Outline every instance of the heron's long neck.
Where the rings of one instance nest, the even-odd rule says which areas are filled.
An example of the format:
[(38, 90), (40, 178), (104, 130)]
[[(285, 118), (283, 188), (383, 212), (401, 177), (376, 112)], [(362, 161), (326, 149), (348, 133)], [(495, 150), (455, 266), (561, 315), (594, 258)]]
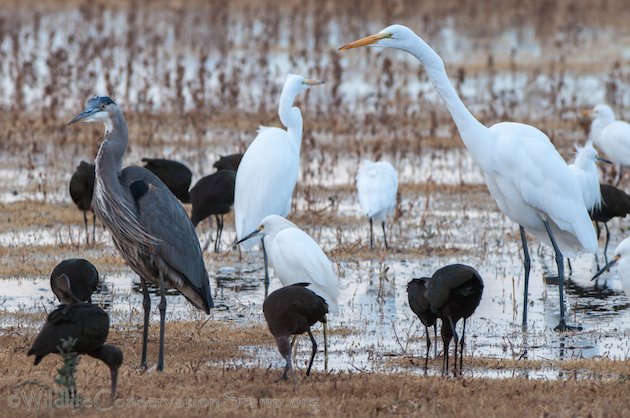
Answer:
[(287, 129), (288, 135), (298, 154), (300, 153), (303, 125), (303, 120), (299, 108), (292, 106), (296, 96), (299, 92), (295, 92), (287, 89), (283, 89), (280, 100), (279, 109), (278, 113), (282, 123)]
[(425, 42), (419, 37), (417, 37), (417, 42), (413, 42), (413, 45), (403, 49), (416, 57), (423, 64), (432, 83), (445, 104), (453, 119), (464, 143), (474, 159), (479, 163), (483, 160), (488, 151), (489, 146), (484, 139), (488, 137), (488, 128), (483, 125), (470, 113), (457, 94), (447, 75), (443, 61), (437, 53)]
[(115, 183), (119, 183), (117, 178), (122, 168), (122, 162), (128, 143), (128, 134), (127, 125), (122, 112), (118, 111), (112, 115), (111, 124), (107, 124), (107, 130), (104, 140), (99, 149), (96, 159), (96, 170), (99, 176), (103, 178), (116, 179)]

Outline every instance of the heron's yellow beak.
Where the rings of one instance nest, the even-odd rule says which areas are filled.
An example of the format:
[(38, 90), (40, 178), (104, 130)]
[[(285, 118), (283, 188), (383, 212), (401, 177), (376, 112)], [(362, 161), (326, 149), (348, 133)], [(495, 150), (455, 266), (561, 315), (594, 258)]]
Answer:
[(312, 79), (306, 79), (302, 82), (305, 84), (311, 86), (320, 85), (325, 83), (324, 81)]
[(377, 42), (382, 39), (391, 37), (391, 34), (385, 33), (376, 33), (378, 34), (371, 35), (360, 39), (350, 43), (346, 44), (339, 48), (340, 51), (356, 48), (373, 44)]
[(591, 109), (584, 109), (580, 111), (580, 114), (584, 117), (591, 117), (593, 113), (593, 110)]

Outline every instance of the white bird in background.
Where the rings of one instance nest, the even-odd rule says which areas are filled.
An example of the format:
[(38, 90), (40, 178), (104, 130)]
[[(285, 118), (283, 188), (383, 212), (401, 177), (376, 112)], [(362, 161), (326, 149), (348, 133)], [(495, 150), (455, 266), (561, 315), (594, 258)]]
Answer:
[(381, 223), (386, 250), (388, 247), (385, 226), (386, 217), (394, 212), (398, 187), (398, 176), (393, 166), (388, 161), (371, 162), (373, 161), (363, 160), (356, 177), (356, 181), (359, 201), (361, 209), (369, 219), (370, 229), (370, 248), (373, 248), (373, 220)]
[(617, 263), (619, 263), (618, 272), (626, 297), (630, 299), (630, 237), (627, 237), (616, 246), (612, 260), (603, 267), (592, 279), (593, 280), (597, 279), (601, 275)]
[[(292, 106), (296, 96), (311, 86), (324, 83), (322, 81), (310, 80), (298, 75), (289, 74), (284, 84), (280, 99), (278, 114), (282, 123), (287, 129), (272, 127), (261, 127), (258, 134), (246, 151), (238, 168), (235, 183), (234, 208), (236, 231), (238, 240), (256, 228), (266, 216), (274, 214), (284, 216), (290, 212), (291, 197), (298, 178), (303, 121), (299, 108)], [(265, 262), (265, 284), (269, 282), (266, 251), (263, 243), (263, 251)], [(246, 250), (250, 249), (261, 239), (253, 239), (241, 245)]]
[(592, 119), (590, 135), (590, 139), (594, 141), (594, 145), (602, 151), (610, 161), (617, 165), (617, 176), (615, 180), (615, 186), (620, 183), (622, 175), (622, 167), (630, 164), (630, 124), (624, 121), (616, 120), (613, 110), (607, 104), (599, 104), (594, 107), (592, 111), (586, 111), (585, 114), (590, 115)]
[(559, 282), (560, 320), (556, 329), (562, 331), (569, 329), (565, 322), (563, 254), (571, 256), (584, 249), (593, 254), (597, 248), (596, 235), (583, 201), (580, 187), (566, 163), (544, 133), (529, 125), (511, 122), (498, 123), (489, 128), (481, 124), (466, 108), (449, 80), (442, 60), (429, 45), (407, 27), (400, 25), (392, 25), (378, 33), (355, 41), (340, 48), (344, 50), (368, 45), (400, 49), (409, 53), (418, 59), (425, 68), (430, 80), (447, 107), (471, 156), (484, 173), (489, 191), (502, 211), (511, 219), (519, 224), (524, 253), (525, 281), (524, 285), (523, 328), (527, 325), (528, 289), (530, 262), (525, 233), (525, 229), (544, 242), (552, 245), (555, 251)]
[[(283, 286), (304, 282), (309, 283), (308, 288), (327, 302), (329, 313), (338, 313), (339, 283), (331, 262), (317, 243), (306, 233), (293, 223), (278, 215), (270, 215), (263, 219), (259, 226), (252, 232), (242, 238), (239, 243), (258, 237), (262, 237), (270, 260), (276, 274)], [(326, 323), (324, 323), (325, 368), (327, 369), (327, 342)]]
[(597, 165), (597, 161), (609, 162), (599, 157), (597, 150), (593, 146), (593, 142), (589, 139), (583, 147), (576, 147), (576, 152), (574, 160), (569, 166), (573, 174), (577, 180), (581, 190), (584, 204), (588, 212), (592, 209), (600, 207), (602, 198), (600, 189), (599, 172)]

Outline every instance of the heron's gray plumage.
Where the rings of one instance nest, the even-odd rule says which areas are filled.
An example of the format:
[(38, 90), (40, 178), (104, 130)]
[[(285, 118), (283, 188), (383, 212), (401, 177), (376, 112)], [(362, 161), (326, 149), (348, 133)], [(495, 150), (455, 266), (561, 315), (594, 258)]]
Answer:
[[(208, 313), (213, 304), (210, 291), (209, 282), (196, 232), (184, 209), (176, 198), (161, 180), (146, 168), (133, 166), (122, 169), (122, 160), (128, 144), (128, 134), (126, 122), (120, 108), (109, 98), (96, 97), (89, 100), (86, 109), (69, 123), (81, 120), (104, 122), (107, 131), (96, 158), (96, 178), (93, 203), (94, 211), (111, 233), (115, 245), (131, 268), (140, 276), (143, 284), (145, 316), (145, 331), (143, 347), (143, 364), (146, 356), (146, 329), (148, 325), (148, 311), (150, 304), (146, 283), (154, 283), (161, 287), (163, 278), (164, 287), (175, 287), (196, 307)], [(162, 287), (162, 300), (160, 304), (161, 325), (159, 370), (161, 368), (164, 313), (166, 304)]]

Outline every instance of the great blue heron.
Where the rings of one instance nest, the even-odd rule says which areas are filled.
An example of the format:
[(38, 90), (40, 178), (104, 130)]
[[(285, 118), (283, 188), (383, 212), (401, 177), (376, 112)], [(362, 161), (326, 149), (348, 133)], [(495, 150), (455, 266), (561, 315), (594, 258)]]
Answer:
[[(417, 281), (415, 287), (422, 281), (425, 289), (423, 294), (416, 293), (416, 304), (425, 306), (428, 301), (429, 312), (442, 320), (441, 333), (444, 347), (442, 375), (448, 374), (448, 350), (451, 339), (455, 338), (455, 369), (457, 369), (457, 358), (458, 342), (460, 346), (460, 361), (459, 368), (460, 374), (462, 369), (464, 344), (466, 324), (466, 319), (471, 316), (480, 302), (484, 287), (482, 278), (476, 270), (470, 266), (459, 264), (452, 264), (438, 269), (431, 278), (423, 277)], [(458, 321), (463, 318), (462, 336), (460, 341), (455, 328)], [(412, 310), (417, 313), (412, 304)]]
[(95, 179), (95, 165), (82, 160), (77, 167), (71, 178), (69, 186), (69, 192), (71, 197), (77, 208), (83, 212), (84, 222), (86, 237), (86, 242), (89, 243), (88, 223), (87, 216), (87, 211), (93, 211), (93, 243), (95, 240), (95, 226), (96, 216), (92, 209), (92, 201)]
[(192, 172), (187, 166), (180, 162), (172, 160), (159, 158), (141, 158), (145, 164), (144, 167), (154, 173), (182, 203), (190, 203), (190, 197), (189, 190), (192, 178)]
[[(99, 273), (92, 263), (84, 259), (67, 259), (59, 263), (53, 270), (50, 277), (52, 290), (61, 303), (68, 304), (74, 299), (67, 294), (66, 284), (73, 295), (79, 301), (91, 303), (91, 295), (97, 290), (99, 279)], [(62, 275), (67, 278), (67, 284), (65, 280), (59, 281), (55, 280)]]
[(219, 160), (216, 161), (212, 166), (218, 170), (230, 170), (237, 171), (244, 153), (237, 153), (224, 156), (220, 156)]
[(77, 354), (85, 354), (101, 360), (109, 366), (111, 375), (111, 400), (115, 399), (116, 393), (118, 371), (123, 361), (122, 351), (116, 346), (109, 344), (105, 344), (109, 330), (109, 315), (99, 307), (88, 303), (79, 303), (71, 305), (61, 305), (49, 314), (46, 322), (29, 350), (28, 355), (35, 355), (34, 365), (38, 365), (44, 356), (53, 353), (59, 353), (59, 349), (62, 345), (62, 339), (74, 338), (76, 341), (72, 349)]
[(217, 223), (217, 230), (214, 248), (214, 252), (218, 253), (220, 248), (220, 244), (223, 227), (223, 215), (229, 213), (233, 205), (236, 172), (231, 170), (221, 170), (202, 178), (190, 189), (190, 197), (192, 205), (191, 220), (195, 228), (204, 219), (212, 215), (215, 216)]
[(270, 331), (276, 340), (279, 351), (286, 361), (283, 377), (286, 381), (289, 370), (295, 383), (295, 375), (293, 371), (291, 357), (292, 345), (289, 341), (289, 336), (302, 334), (307, 331), (312, 343), (312, 352), (306, 375), (310, 375), (311, 368), (317, 351), (317, 345), (310, 327), (319, 321), (325, 324), (328, 306), (325, 300), (307, 288), (308, 283), (297, 283), (279, 289), (271, 293), (263, 303), (263, 312)]
[(387, 249), (388, 245), (386, 236), (385, 223), (387, 216), (393, 213), (395, 209), (398, 187), (398, 175), (393, 166), (387, 161), (382, 161), (374, 162), (367, 160), (363, 160), (356, 177), (356, 182), (360, 206), (362, 211), (369, 218), (370, 232), (370, 248), (373, 248), (373, 220), (380, 222), (382, 227), (385, 248)]
[(150, 307), (151, 303), (147, 283), (153, 283), (159, 285), (161, 297), (159, 305), (160, 317), (160, 338), (157, 370), (162, 371), (164, 366), (164, 337), (166, 302), (165, 292), (167, 287), (175, 287), (196, 307), (208, 313), (213, 305), (208, 276), (204, 264), (198, 238), (184, 208), (159, 178), (145, 168), (132, 166), (122, 169), (122, 160), (128, 144), (127, 124), (120, 108), (108, 97), (95, 97), (88, 100), (85, 110), (71, 120), (69, 125), (79, 121), (104, 123), (107, 132), (96, 157), (96, 179), (93, 205), (95, 212), (101, 221), (110, 231), (115, 245), (129, 266), (140, 276), (143, 294), (144, 322), (141, 367), (146, 367), (146, 356)]

